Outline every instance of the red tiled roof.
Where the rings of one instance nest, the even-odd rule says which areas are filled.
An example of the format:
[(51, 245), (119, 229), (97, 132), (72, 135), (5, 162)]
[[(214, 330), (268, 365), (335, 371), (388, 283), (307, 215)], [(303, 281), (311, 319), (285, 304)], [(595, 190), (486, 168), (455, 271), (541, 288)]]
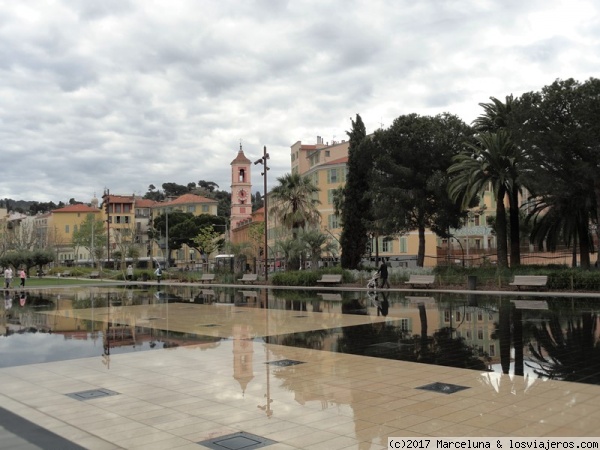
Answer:
[(109, 195), (109, 202), (112, 203), (133, 203), (135, 197), (131, 196), (113, 195)]
[(157, 204), (159, 202), (153, 201), (155, 200), (141, 198), (135, 200), (135, 206), (141, 208), (150, 208)]
[(74, 204), (76, 205), (71, 205), (58, 209), (52, 211), (52, 213), (72, 213), (91, 212), (89, 213), (99, 212), (100, 210), (96, 208), (94, 208), (84, 204)]
[(236, 157), (231, 163), (231, 165), (236, 164), (250, 164), (251, 162), (244, 154), (242, 150), (240, 149), (237, 156)]
[(217, 200), (211, 199), (201, 196), (193, 194), (185, 194), (172, 201), (163, 203), (157, 203), (153, 206), (158, 207), (172, 205), (183, 204), (206, 203), (213, 203), (217, 204), (218, 202)]
[(331, 161), (327, 161), (321, 165), (331, 165), (344, 163), (348, 163), (348, 156), (344, 156), (346, 157), (339, 158)]

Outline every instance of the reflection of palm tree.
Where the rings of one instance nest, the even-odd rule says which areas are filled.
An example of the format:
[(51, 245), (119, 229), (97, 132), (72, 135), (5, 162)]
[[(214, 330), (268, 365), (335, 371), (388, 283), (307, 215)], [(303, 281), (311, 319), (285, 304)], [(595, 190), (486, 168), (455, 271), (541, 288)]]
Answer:
[(517, 308), (513, 302), (512, 307), (512, 321), (513, 327), (512, 331), (515, 363), (514, 370), (515, 375), (522, 376), (524, 375), (524, 355), (523, 350), (524, 348), (523, 333), (522, 310)]
[(547, 322), (543, 322), (540, 326), (533, 328), (533, 333), (537, 343), (537, 347), (530, 343), (529, 347), (534, 359), (540, 366), (534, 370), (539, 375), (558, 380), (573, 381), (594, 384), (600, 384), (600, 346), (596, 337), (597, 315), (590, 312), (581, 313), (581, 317), (576, 319), (571, 318), (567, 320), (566, 331), (562, 329), (559, 318), (556, 314)]
[(499, 316), (499, 323), (498, 330), (499, 334), (500, 356), (502, 371), (504, 374), (508, 374), (510, 369), (511, 331), (511, 323), (510, 319), (511, 305), (509, 299), (500, 299)]

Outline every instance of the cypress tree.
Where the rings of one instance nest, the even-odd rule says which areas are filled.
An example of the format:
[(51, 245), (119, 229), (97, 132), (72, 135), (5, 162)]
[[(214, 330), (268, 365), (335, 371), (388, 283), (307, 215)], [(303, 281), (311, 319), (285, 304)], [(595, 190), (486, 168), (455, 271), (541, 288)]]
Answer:
[(344, 192), (344, 199), (342, 213), (342, 224), (343, 228), (340, 240), (342, 250), (341, 261), (342, 267), (348, 269), (357, 269), (365, 252), (368, 240), (366, 224), (370, 217), (370, 202), (366, 194), (369, 190), (369, 181), (372, 164), (372, 157), (366, 137), (366, 129), (361, 117), (357, 113), (355, 121), (351, 119), (352, 129), (346, 133), (349, 137), (348, 172)]

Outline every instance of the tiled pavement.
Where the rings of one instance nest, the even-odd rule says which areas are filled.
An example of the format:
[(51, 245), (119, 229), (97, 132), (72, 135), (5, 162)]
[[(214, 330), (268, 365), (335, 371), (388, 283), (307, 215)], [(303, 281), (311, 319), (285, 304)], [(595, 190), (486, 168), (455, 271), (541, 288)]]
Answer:
[[(112, 449), (201, 449), (200, 443), (241, 431), (275, 441), (268, 449), (383, 449), (389, 436), (594, 436), (600, 435), (600, 386), (543, 380), (531, 376), (521, 377), (290, 347), (265, 343), (257, 337), (326, 328), (329, 323), (353, 324), (387, 319), (370, 316), (337, 316), (334, 322), (328, 313), (306, 313), (304, 320), (290, 320), (298, 311), (269, 310), (249, 309), (243, 314), (234, 314), (225, 307), (208, 308), (204, 305), (183, 305), (170, 307), (168, 327), (183, 330), (203, 324), (213, 325), (203, 331), (226, 339), (217, 342), (146, 352), (112, 355), (107, 366), (101, 356), (81, 359), (0, 369), (0, 449), (67, 448)], [(418, 389), (433, 383), (446, 383), (467, 388), (452, 393)], [(101, 388), (115, 394), (81, 399), (68, 395)], [(133, 309), (127, 313), (141, 320), (149, 312)], [(270, 363), (286, 360), (300, 362), (294, 365)]]

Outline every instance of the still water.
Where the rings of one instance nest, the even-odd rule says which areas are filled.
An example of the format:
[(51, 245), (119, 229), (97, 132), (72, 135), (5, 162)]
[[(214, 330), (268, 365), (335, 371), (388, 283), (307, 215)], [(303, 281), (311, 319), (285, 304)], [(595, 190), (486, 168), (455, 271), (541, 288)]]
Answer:
[(316, 291), (178, 286), (163, 286), (162, 290), (139, 286), (105, 288), (79, 288), (16, 292), (5, 290), (0, 319), (0, 367), (4, 367), (131, 352), (156, 351), (187, 345), (214, 348), (224, 341), (241, 338), (282, 345), (455, 367), (541, 377), (600, 385), (600, 346), (598, 333), (597, 298), (566, 298), (464, 294), (345, 291), (320, 293)]

